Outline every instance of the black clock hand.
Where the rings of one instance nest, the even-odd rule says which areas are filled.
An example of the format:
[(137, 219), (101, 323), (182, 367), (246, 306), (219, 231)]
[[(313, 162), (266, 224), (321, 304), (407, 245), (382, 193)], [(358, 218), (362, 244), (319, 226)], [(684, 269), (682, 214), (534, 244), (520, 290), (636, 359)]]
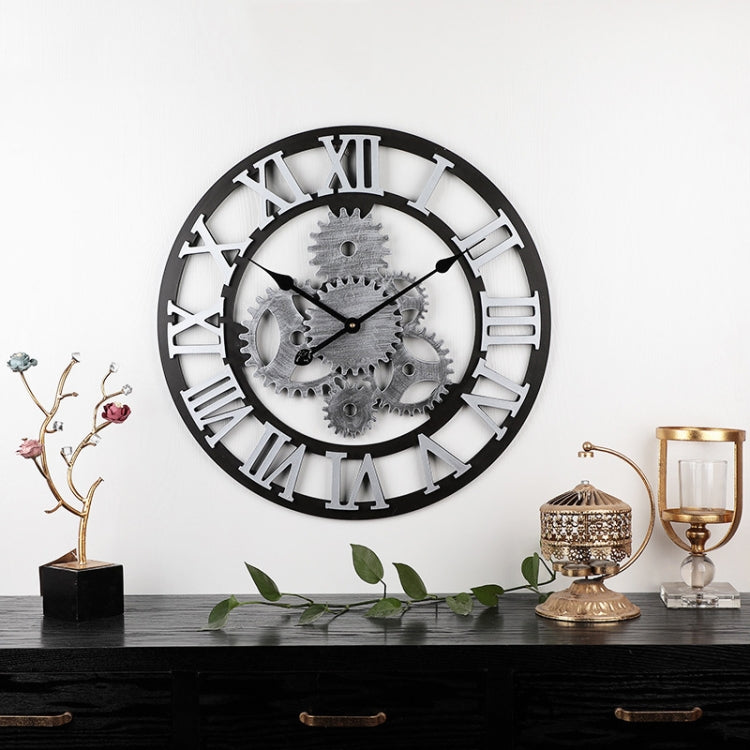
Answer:
[(265, 267), (254, 260), (250, 258), (250, 262), (268, 274), (276, 283), (282, 291), (292, 291), (311, 302), (322, 310), (343, 323), (347, 323), (347, 318), (331, 308), (320, 300), (318, 296), (310, 293), (294, 284), (294, 280), (291, 276), (273, 271)]
[(387, 298), (357, 319), (357, 323), (360, 325), (366, 320), (387, 306), (394, 303), (396, 300), (418, 286), (436, 273), (446, 273), (454, 263), (459, 259), (460, 255), (455, 255), (448, 258), (438, 260), (435, 266), (431, 271), (399, 291)]
[(332, 335), (312, 348), (299, 350), (295, 357), (295, 364), (300, 365), (309, 364), (316, 353), (345, 334), (358, 332), (363, 322), (419, 285), (436, 273), (446, 273), (460, 257), (468, 251), (468, 249), (461, 254), (438, 260), (434, 268), (419, 279), (387, 298), (361, 316), (344, 321), (344, 326)]
[(346, 333), (355, 333), (359, 331), (360, 327), (359, 319), (346, 319), (344, 326), (326, 339), (313, 347), (300, 349), (296, 354), (294, 360), (296, 365), (304, 366), (310, 363), (316, 353)]

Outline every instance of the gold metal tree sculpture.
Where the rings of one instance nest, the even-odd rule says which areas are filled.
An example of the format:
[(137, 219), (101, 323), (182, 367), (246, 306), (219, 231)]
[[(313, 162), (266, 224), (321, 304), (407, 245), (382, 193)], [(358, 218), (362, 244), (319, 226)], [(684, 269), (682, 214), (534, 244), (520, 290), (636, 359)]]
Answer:
[(115, 363), (111, 364), (101, 383), (101, 397), (94, 406), (91, 429), (80, 441), (76, 447), (68, 445), (61, 448), (60, 454), (67, 467), (67, 487), (71, 497), (66, 498), (56, 484), (48, 462), (46, 442), (48, 435), (63, 431), (63, 423), (56, 418), (61, 405), (65, 399), (79, 396), (75, 391), (65, 392), (66, 382), (74, 366), (80, 362), (80, 353), (74, 352), (71, 356), (71, 360), (60, 376), (53, 402), (50, 408), (46, 408), (35, 395), (26, 377), (26, 371), (38, 362), (23, 351), (12, 355), (7, 363), (10, 370), (19, 374), (30, 397), (44, 415), (37, 439), (24, 438), (17, 452), (21, 457), (32, 460), (55, 498), (56, 503), (54, 507), (45, 511), (48, 515), (62, 508), (79, 518), (79, 525), (76, 552), (77, 566), (82, 568), (87, 566), (86, 542), (88, 521), (94, 494), (104, 479), (98, 477), (85, 493), (79, 490), (73, 478), (73, 472), (76, 462), (83, 450), (100, 442), (102, 430), (111, 425), (124, 422), (132, 412), (127, 405), (112, 401), (117, 396), (131, 394), (132, 388), (126, 384), (116, 391), (108, 393), (106, 389), (107, 379), (119, 369)]

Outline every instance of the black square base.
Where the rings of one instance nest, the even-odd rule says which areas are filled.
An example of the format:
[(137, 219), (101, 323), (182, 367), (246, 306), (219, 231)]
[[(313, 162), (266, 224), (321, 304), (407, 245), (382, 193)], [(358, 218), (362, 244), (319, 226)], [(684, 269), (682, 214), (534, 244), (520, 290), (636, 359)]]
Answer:
[(43, 615), (65, 620), (78, 621), (90, 620), (122, 614), (124, 609), (123, 586), (123, 568), (121, 564), (101, 563), (94, 563), (82, 568), (76, 567), (76, 563), (42, 565), (39, 569), (41, 594), (43, 602)]

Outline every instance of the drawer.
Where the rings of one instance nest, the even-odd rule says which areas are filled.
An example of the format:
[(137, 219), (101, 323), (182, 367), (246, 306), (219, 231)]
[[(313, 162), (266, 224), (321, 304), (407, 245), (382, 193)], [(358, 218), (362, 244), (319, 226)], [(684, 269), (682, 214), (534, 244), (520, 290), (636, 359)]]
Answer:
[(170, 745), (172, 699), (170, 675), (110, 673), (106, 674), (76, 673), (25, 673), (9, 675), (0, 673), (0, 716), (60, 717), (69, 712), (71, 718), (37, 720), (46, 723), (64, 722), (54, 726), (0, 726), (0, 748), (7, 750), (19, 748), (93, 748), (111, 750), (115, 748), (166, 748)]
[[(200, 702), (201, 748), (239, 750), (243, 748), (305, 748), (361, 750), (387, 747), (396, 749), (422, 747), (470, 750), (483, 747), (486, 726), (485, 711), (486, 678), (483, 672), (455, 673), (365, 673), (336, 672), (308, 673), (280, 672), (261, 674), (201, 674), (199, 680)], [(299, 719), (304, 711), (312, 724), (322, 720), (317, 717), (378, 717), (364, 720), (374, 726), (342, 727), (308, 726)]]
[[(621, 750), (641, 747), (650, 750), (676, 750), (680, 748), (727, 748), (750, 747), (750, 679), (746, 673), (735, 674), (722, 672), (629, 674), (625, 675), (614, 672), (610, 675), (578, 673), (572, 674), (517, 674), (514, 679), (514, 727), (515, 747), (526, 749), (543, 747)], [(615, 717), (617, 707), (629, 712), (658, 711), (671, 712), (665, 717), (645, 717), (639, 712), (633, 718), (651, 718), (659, 721), (626, 721)], [(695, 707), (702, 709), (700, 719), (686, 714)], [(678, 716), (695, 719), (690, 721), (667, 721)]]

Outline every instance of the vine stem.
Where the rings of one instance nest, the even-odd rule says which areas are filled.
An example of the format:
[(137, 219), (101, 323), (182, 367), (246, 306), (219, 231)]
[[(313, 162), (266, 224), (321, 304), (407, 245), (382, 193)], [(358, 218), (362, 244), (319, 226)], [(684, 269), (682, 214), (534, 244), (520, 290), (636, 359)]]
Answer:
[(548, 580), (534, 584), (526, 584), (506, 589), (504, 589), (504, 593), (527, 589), (537, 592), (540, 586), (548, 585), (556, 580), (557, 574), (552, 570), (544, 559), (539, 555), (539, 560), (550, 576)]
[(236, 606), (259, 605), (288, 609), (297, 609), (309, 607), (309, 604), (305, 604), (299, 603), (299, 604), (279, 602), (273, 602), (262, 600), (251, 600), (249, 601), (239, 601)]
[(341, 605), (332, 605), (340, 611), (333, 611), (326, 602), (326, 607), (329, 607), (329, 611), (334, 612), (332, 619), (335, 619), (356, 607), (371, 605), (373, 605), (382, 600), (380, 599), (372, 599)]

